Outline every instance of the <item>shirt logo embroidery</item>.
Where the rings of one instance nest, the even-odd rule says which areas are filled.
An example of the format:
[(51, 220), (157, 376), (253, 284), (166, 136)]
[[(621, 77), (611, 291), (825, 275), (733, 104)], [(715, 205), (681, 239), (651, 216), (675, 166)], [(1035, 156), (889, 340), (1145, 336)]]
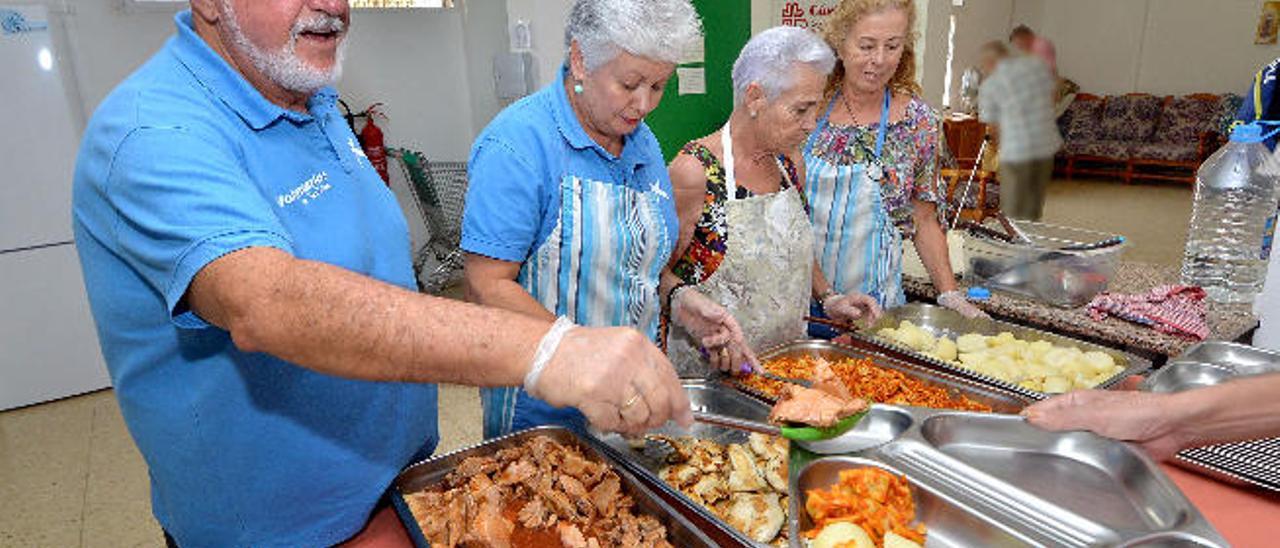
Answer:
[(328, 180), (329, 176), (325, 170), (316, 174), (293, 189), (287, 194), (282, 194), (277, 196), (277, 203), (279, 207), (283, 208), (296, 202), (300, 201), (302, 205), (308, 205), (311, 201), (315, 200), (332, 187)]
[(367, 155), (353, 138), (349, 136), (348, 141), (348, 145), (351, 151), (357, 158), (358, 165), (363, 166), (365, 161), (367, 161)]
[(664, 199), (670, 199), (669, 194), (662, 189), (659, 183), (656, 181), (651, 184), (650, 192), (654, 193)]

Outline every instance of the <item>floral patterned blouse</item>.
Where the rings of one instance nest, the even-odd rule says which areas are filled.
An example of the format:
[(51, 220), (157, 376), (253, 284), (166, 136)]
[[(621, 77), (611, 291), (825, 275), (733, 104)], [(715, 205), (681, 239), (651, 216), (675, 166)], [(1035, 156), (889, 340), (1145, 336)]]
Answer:
[[(946, 194), (939, 177), (938, 162), (942, 151), (940, 115), (920, 97), (913, 96), (907, 106), (903, 120), (889, 123), (881, 160), (886, 173), (881, 183), (881, 196), (890, 217), (904, 238), (912, 238), (916, 232), (912, 215), (914, 198), (937, 205), (939, 219), (943, 219)], [(866, 162), (873, 157), (880, 124), (876, 123), (865, 126), (836, 125), (828, 123), (814, 136), (812, 149), (805, 154), (823, 159), (834, 164), (849, 165)]]
[[(685, 283), (698, 284), (709, 278), (722, 263), (727, 249), (728, 230), (726, 214), (727, 188), (724, 169), (720, 161), (706, 146), (696, 142), (691, 142), (682, 147), (681, 153), (690, 155), (699, 161), (705, 168), (707, 187), (702, 213), (694, 229), (691, 240), (684, 253), (672, 267), (672, 272)], [(780, 191), (785, 190), (791, 186), (789, 181), (797, 180), (798, 172), (792, 160), (784, 155), (779, 157), (788, 174), (781, 181)], [(736, 187), (735, 199), (746, 199), (755, 195), (748, 189), (740, 185)]]

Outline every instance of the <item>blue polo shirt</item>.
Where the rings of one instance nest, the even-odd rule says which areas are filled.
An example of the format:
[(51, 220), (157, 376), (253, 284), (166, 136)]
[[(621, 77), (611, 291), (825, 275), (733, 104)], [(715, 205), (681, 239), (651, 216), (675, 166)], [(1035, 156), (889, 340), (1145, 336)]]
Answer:
[(186, 309), (182, 299), (195, 273), (225, 254), (248, 247), (274, 247), (302, 259), (320, 261), (405, 288), (414, 288), (407, 227), (395, 199), (366, 160), (336, 107), (336, 92), (326, 88), (311, 99), (308, 114), (287, 111), (269, 102), (195, 34), (188, 11), (176, 16), (177, 35), (106, 98), (89, 123), (80, 150), (73, 187), (74, 230), (93, 315), (123, 416), (149, 468), (155, 518), (184, 546), (313, 546), (334, 544), (358, 532), (392, 479), (405, 464), (432, 451), (437, 440), (435, 386), (368, 382), (327, 376), (268, 355), (239, 352), (226, 331), (209, 325)]
[[(561, 181), (567, 176), (622, 185), (644, 192), (655, 192), (666, 197), (673, 196), (669, 177), (658, 141), (644, 121), (625, 139), (621, 154), (614, 156), (590, 138), (577, 120), (564, 87), (566, 68), (562, 66), (557, 77), (549, 85), (503, 110), (475, 140), (469, 162), (469, 184), (461, 244), (465, 251), (504, 261), (523, 263), (540, 247), (556, 226), (561, 210)], [(673, 201), (668, 199), (662, 211), (663, 221), (673, 236), (679, 223)]]

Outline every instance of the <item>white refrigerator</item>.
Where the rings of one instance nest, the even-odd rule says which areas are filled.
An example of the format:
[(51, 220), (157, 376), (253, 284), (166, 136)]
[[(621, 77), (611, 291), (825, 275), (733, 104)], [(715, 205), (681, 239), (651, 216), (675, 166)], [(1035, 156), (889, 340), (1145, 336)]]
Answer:
[(89, 309), (72, 235), (70, 216), (71, 184), (76, 153), (84, 119), (74, 76), (61, 27), (44, 6), (0, 4), (0, 255), (0, 411), (105, 388), (109, 383)]

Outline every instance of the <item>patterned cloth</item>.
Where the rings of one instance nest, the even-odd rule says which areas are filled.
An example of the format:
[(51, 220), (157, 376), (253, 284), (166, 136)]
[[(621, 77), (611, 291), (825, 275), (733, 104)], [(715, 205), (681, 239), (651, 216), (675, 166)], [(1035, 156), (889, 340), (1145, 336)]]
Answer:
[(1069, 141), (1063, 149), (1069, 154), (1083, 156), (1097, 156), (1109, 158), (1127, 158), (1130, 149), (1132, 145), (1130, 143), (1121, 141)]
[(1065, 128), (1064, 134), (1069, 147), (1073, 143), (1091, 142), (1099, 140), (1101, 136), (1099, 129), (1099, 119), (1101, 115), (1103, 101), (1095, 99), (1087, 100), (1077, 99), (1068, 109), (1067, 114), (1063, 116), (1066, 120), (1064, 124)]
[(1091, 317), (1097, 321), (1113, 316), (1150, 327), (1162, 333), (1178, 335), (1204, 340), (1209, 337), (1210, 331), (1206, 319), (1205, 291), (1199, 287), (1180, 285), (1163, 285), (1155, 288), (1144, 294), (1118, 294), (1104, 293), (1095, 297), (1088, 307)]
[(1053, 157), (1063, 143), (1055, 122), (1055, 100), (1057, 96), (1057, 80), (1042, 61), (1034, 57), (1018, 56), (1004, 59), (995, 71), (981, 86), (979, 92), (979, 111), (981, 120), (997, 125), (1000, 132), (1000, 157), (1002, 162), (1022, 162)]
[(1154, 143), (1198, 143), (1201, 134), (1217, 130), (1218, 103), (1215, 101), (1184, 96), (1173, 98), (1163, 109), (1151, 140)]
[[(689, 142), (681, 149), (681, 153), (692, 156), (703, 165), (707, 179), (706, 192), (702, 213), (694, 229), (691, 242), (672, 268), (672, 272), (685, 283), (698, 284), (710, 277), (722, 263), (726, 252), (729, 232), (726, 212), (727, 194), (724, 168), (719, 159), (706, 146), (696, 142)], [(779, 159), (788, 172), (779, 185), (781, 191), (791, 187), (790, 181), (798, 179), (798, 173), (792, 159), (780, 154)], [(753, 197), (754, 193), (742, 185), (736, 186), (735, 199), (741, 200)]]
[(1100, 123), (1103, 139), (1131, 142), (1149, 139), (1154, 131), (1157, 119), (1160, 115), (1163, 99), (1152, 95), (1123, 95), (1108, 97), (1101, 115)]
[(1199, 147), (1198, 140), (1186, 143), (1140, 143), (1132, 145), (1130, 149), (1130, 156), (1135, 159), (1172, 161), (1173, 162), (1198, 162)]
[[(905, 240), (914, 237), (915, 229), (912, 213), (914, 198), (937, 205), (939, 220), (943, 219), (946, 202), (945, 187), (938, 177), (938, 161), (940, 154), (941, 117), (921, 97), (911, 97), (904, 119), (889, 124), (881, 160), (885, 171), (880, 190), (882, 203)], [(811, 139), (812, 145), (805, 159), (815, 158), (832, 165), (853, 165), (866, 163), (874, 156), (877, 134), (880, 123), (864, 126), (849, 126), (826, 124)]]
[[(1237, 119), (1249, 119), (1243, 117), (1241, 108), (1244, 108), (1245, 100), (1243, 96), (1232, 93), (1228, 93), (1223, 95), (1220, 101), (1218, 116), (1218, 126), (1217, 130), (1222, 136), (1230, 136), (1231, 128)], [(1274, 139), (1268, 142), (1273, 143)]]

